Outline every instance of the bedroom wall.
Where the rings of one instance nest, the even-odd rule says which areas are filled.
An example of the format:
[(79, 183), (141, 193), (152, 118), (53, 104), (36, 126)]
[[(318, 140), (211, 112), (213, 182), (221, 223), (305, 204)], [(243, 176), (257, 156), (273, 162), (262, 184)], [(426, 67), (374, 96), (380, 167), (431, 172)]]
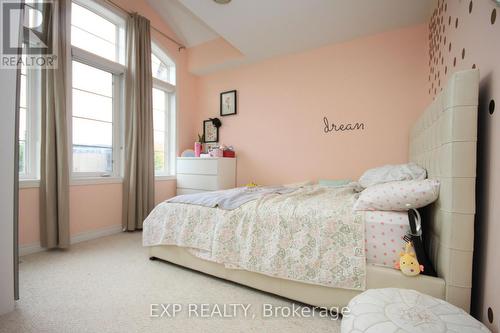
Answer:
[[(104, 184), (72, 185), (70, 189), (70, 231), (73, 239), (83, 239), (90, 234), (102, 234), (120, 231), (121, 226), (121, 214), (122, 186), (120, 182)], [(161, 44), (170, 57), (176, 62), (177, 70), (178, 136), (179, 147), (186, 146), (195, 136), (193, 127), (189, 125), (195, 109), (193, 94), (196, 86), (195, 82), (196, 77), (188, 72), (187, 65), (187, 54), (185, 50), (178, 52), (178, 47), (156, 31), (152, 30), (152, 36), (154, 40)], [(19, 195), (19, 209), (20, 247), (30, 251), (39, 249), (39, 192), (37, 186), (29, 188), (21, 188)], [(153, 9), (149, 6), (145, 0), (113, 0), (118, 4), (130, 11), (136, 11), (149, 19), (154, 27), (158, 28), (170, 36), (176, 36), (173, 32)], [(155, 188), (156, 203), (175, 195), (176, 184), (175, 180), (156, 181)]]
[[(323, 178), (357, 178), (367, 168), (387, 163), (399, 163), (407, 161), (408, 134), (410, 126), (422, 111), (429, 100), (425, 90), (427, 77), (427, 29), (425, 24), (362, 38), (301, 53), (275, 58), (257, 63), (200, 77), (198, 81), (198, 116), (194, 125), (196, 131), (201, 132), (203, 119), (219, 116), (219, 92), (238, 89), (238, 115), (221, 117), (223, 125), (220, 129), (220, 142), (235, 146), (238, 156), (237, 181), (239, 185), (254, 181), (260, 184), (286, 183)], [(324, 133), (324, 116), (337, 125), (363, 123), (365, 130)]]
[(428, 58), (428, 79), (427, 94), (433, 98), (439, 92), (449, 76), (456, 71), (474, 67), (479, 69), (481, 75), (480, 90), (479, 115), (477, 207), (472, 310), (474, 315), (488, 325), (493, 332), (500, 332), (500, 286), (497, 281), (500, 274), (500, 264), (497, 253), (497, 245), (500, 228), (497, 220), (500, 215), (500, 206), (494, 204), (500, 200), (500, 125), (498, 106), (500, 99), (500, 6), (495, 6), (493, 1), (480, 0), (443, 1), (439, 0), (429, 23), (428, 40), (431, 52)]

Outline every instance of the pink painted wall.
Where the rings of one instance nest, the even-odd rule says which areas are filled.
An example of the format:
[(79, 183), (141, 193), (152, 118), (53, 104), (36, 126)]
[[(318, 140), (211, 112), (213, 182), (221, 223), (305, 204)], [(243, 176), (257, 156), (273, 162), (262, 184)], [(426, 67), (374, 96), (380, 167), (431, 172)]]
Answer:
[[(74, 185), (70, 187), (70, 234), (73, 236), (86, 232), (114, 226), (121, 225), (122, 209), (122, 184), (98, 184), (94, 185)], [(32, 245), (40, 242), (39, 225), (39, 192), (38, 188), (25, 188), (20, 190), (19, 197), (19, 223), (20, 245)], [(176, 195), (176, 184), (175, 180), (155, 181), (155, 203), (157, 204)]]
[(176, 182), (175, 180), (172, 180), (168, 181), (157, 181), (155, 184), (155, 204), (158, 204), (176, 195)]
[[(239, 185), (252, 181), (262, 184), (274, 184), (322, 178), (357, 178), (367, 168), (387, 163), (398, 163), (407, 161), (409, 128), (428, 103), (429, 99), (425, 90), (427, 78), (427, 26), (420, 25), (362, 38), (301, 53), (272, 59), (238, 68), (200, 77), (198, 83), (198, 114), (194, 125), (197, 131), (202, 132), (202, 120), (219, 115), (219, 93), (227, 90), (238, 89), (238, 115), (221, 117), (223, 125), (220, 129), (220, 142), (235, 146), (238, 157), (237, 181)], [(337, 124), (362, 122), (366, 125), (364, 131), (325, 133), (323, 120), (325, 116)]]
[[(497, 204), (500, 200), (500, 123), (498, 106), (500, 101), (500, 7), (495, 7), (492, 1), (481, 0), (451, 1), (439, 0), (429, 24), (429, 34), (431, 50), (429, 61), (427, 93), (432, 97), (439, 92), (449, 76), (455, 71), (477, 67), (481, 73), (479, 112), (479, 121), (477, 209), (473, 290), (473, 302), (472, 307), (474, 315), (488, 325), (493, 332), (500, 332), (500, 287), (498, 280), (500, 273), (500, 262), (498, 258), (498, 246), (500, 206)], [(491, 115), (489, 109), (491, 101), (496, 102), (496, 109)], [(488, 307), (493, 315), (493, 323), (488, 321)]]
[(39, 188), (25, 188), (19, 190), (19, 243), (21, 246), (36, 243), (40, 241), (39, 214)]
[(74, 235), (92, 230), (119, 225), (121, 224), (121, 212), (122, 206), (121, 202), (122, 194), (122, 184), (101, 184), (97, 185), (85, 185), (71, 186), (70, 191), (70, 234)]
[(191, 73), (204, 74), (217, 70), (220, 66), (226, 66), (231, 63), (242, 59), (243, 57), (242, 53), (222, 38), (218, 38), (188, 49), (188, 56), (187, 60), (188, 64), (188, 68)]

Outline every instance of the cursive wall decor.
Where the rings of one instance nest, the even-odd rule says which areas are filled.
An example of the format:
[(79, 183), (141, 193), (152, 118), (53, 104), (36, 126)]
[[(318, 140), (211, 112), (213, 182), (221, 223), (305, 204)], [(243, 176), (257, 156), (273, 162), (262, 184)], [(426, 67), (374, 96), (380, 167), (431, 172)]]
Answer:
[(350, 124), (352, 123), (344, 124), (340, 124), (336, 125), (335, 123), (330, 123), (327, 117), (324, 117), (323, 120), (325, 126), (324, 127), (324, 133), (336, 132), (341, 131), (339, 132), (349, 131), (364, 130), (365, 128), (365, 124), (361, 122), (362, 123), (358, 123)]

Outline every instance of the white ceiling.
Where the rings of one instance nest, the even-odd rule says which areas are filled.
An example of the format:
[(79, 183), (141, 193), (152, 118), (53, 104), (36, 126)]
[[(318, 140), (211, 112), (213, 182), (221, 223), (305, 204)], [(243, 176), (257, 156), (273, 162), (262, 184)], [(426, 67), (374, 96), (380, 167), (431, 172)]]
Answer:
[(297, 52), (380, 32), (426, 22), (434, 0), (234, 0), (226, 5), (220, 5), (211, 0), (147, 0), (170, 25), (187, 46), (197, 45), (220, 36), (241, 52), (248, 62), (289, 53)]

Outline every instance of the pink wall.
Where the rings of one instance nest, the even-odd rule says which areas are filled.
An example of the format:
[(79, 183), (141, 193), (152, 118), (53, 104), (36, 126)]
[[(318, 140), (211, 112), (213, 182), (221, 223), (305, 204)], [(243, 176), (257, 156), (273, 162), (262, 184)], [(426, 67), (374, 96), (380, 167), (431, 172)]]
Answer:
[[(356, 178), (367, 168), (387, 163), (399, 163), (407, 160), (408, 135), (410, 126), (426, 106), (429, 99), (425, 92), (426, 80), (427, 28), (421, 25), (324, 47), (297, 54), (276, 58), (231, 70), (200, 77), (198, 83), (198, 116), (194, 125), (197, 131), (202, 132), (202, 120), (219, 115), (219, 93), (227, 90), (238, 89), (238, 112), (236, 116), (221, 117), (220, 142), (235, 146), (238, 157), (237, 181), (239, 185), (252, 181), (262, 184), (274, 184), (322, 178)], [(362, 122), (366, 125), (364, 131), (340, 132), (325, 134), (323, 120), (325, 116), (337, 124)]]
[[(500, 287), (498, 280), (500, 273), (500, 262), (498, 258), (498, 246), (500, 206), (494, 202), (500, 202), (500, 126), (497, 110), (491, 115), (489, 109), (490, 102), (495, 100), (497, 109), (500, 99), (500, 7), (495, 7), (492, 1), (481, 0), (465, 1), (439, 1), (429, 25), (429, 42), (433, 51), (430, 55), (428, 73), (429, 73), (427, 91), (433, 98), (454, 71), (478, 67), (481, 73), (479, 117), (478, 169), (477, 208), (475, 258), (475, 271), (473, 285), (473, 313), (497, 333), (500, 329)], [(493, 315), (493, 324), (488, 321), (488, 307)]]
[[(71, 236), (75, 236), (79, 234), (108, 227), (121, 225), (122, 207), (122, 185), (118, 183), (111, 184), (81, 185), (74, 185), (70, 187), (70, 230)], [(39, 228), (39, 192), (38, 188), (25, 188), (20, 190), (19, 197), (19, 223), (20, 245), (34, 245), (40, 241)], [(176, 188), (176, 184), (175, 180), (167, 180), (155, 182), (155, 203), (157, 204), (171, 197), (175, 196)]]
[(19, 190), (19, 243), (21, 246), (40, 242), (39, 215), (39, 192), (38, 188), (25, 188)]
[(222, 38), (218, 38), (190, 48), (189, 47), (187, 60), (188, 64), (188, 68), (190, 72), (200, 74), (205, 74), (209, 72), (213, 72), (221, 66), (226, 66), (231, 63), (242, 59), (243, 57), (242, 53)]
[(122, 184), (101, 184), (97, 185), (86, 185), (72, 186), (70, 189), (70, 228), (71, 236), (88, 231), (122, 224), (121, 223), (121, 212)]

